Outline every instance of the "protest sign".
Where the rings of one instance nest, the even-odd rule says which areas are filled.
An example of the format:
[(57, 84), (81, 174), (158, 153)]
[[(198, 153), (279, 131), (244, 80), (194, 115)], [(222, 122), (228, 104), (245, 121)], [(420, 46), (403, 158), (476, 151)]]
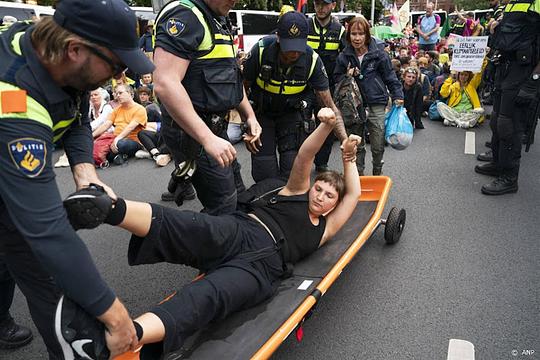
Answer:
[(460, 37), (455, 39), (455, 44), (453, 51), (451, 70), (460, 71), (471, 71), (475, 73), (481, 72), (483, 60), (486, 55), (486, 51), (488, 39), (488, 36), (479, 36), (477, 37)]

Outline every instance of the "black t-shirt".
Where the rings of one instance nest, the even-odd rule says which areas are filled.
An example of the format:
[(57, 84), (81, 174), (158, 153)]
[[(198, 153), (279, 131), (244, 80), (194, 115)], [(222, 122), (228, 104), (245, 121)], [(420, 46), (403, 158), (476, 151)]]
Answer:
[(160, 47), (169, 52), (177, 56), (191, 61), (196, 55), (198, 47), (203, 40), (205, 33), (204, 27), (194, 13), (189, 8), (178, 5), (161, 16), (156, 27), (156, 33), (155, 48)]

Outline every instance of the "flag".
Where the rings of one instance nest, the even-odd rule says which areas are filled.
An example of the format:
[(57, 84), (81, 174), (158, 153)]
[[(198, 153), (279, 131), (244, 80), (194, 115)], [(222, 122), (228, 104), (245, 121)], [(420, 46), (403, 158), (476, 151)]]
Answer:
[[(409, 21), (410, 17), (410, 2), (411, 1), (407, 0), (401, 7), (399, 10), (399, 20), (401, 28), (402, 29), (404, 29)], [(415, 24), (410, 24), (412, 25), (414, 29)]]
[(305, 8), (303, 7), (307, 7), (307, 0), (297, 0), (297, 11), (300, 12), (305, 13)]
[(399, 15), (396, 3), (394, 1), (393, 6), (391, 12), (391, 18), (390, 18), (392, 26), (391, 24), (391, 26), (394, 32), (401, 32), (401, 28), (399, 19)]
[(447, 16), (445, 21), (440, 32), (440, 37), (446, 37), (449, 35), (450, 31), (450, 23), (451, 21), (450, 16)]

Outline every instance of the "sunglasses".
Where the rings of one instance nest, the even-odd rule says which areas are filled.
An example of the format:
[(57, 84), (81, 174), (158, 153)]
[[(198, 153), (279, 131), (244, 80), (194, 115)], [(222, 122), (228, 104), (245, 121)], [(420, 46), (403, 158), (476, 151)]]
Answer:
[(417, 75), (417, 71), (415, 69), (409, 68), (404, 71), (407, 73), (411, 73)]
[(127, 66), (123, 64), (119, 64), (117, 63), (97, 48), (86, 44), (83, 45), (90, 50), (93, 54), (100, 58), (108, 64), (110, 65), (113, 70), (113, 76), (117, 76), (121, 74), (127, 70)]

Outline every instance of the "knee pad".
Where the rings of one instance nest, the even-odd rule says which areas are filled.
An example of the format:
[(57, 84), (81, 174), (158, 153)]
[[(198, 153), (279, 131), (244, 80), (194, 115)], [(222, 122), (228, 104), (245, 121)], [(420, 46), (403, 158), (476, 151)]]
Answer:
[(75, 230), (82, 229), (92, 229), (103, 223), (112, 210), (112, 200), (106, 193), (102, 186), (95, 184), (90, 184), (88, 187), (75, 192), (68, 196), (63, 202), (65, 208), (70, 222), (72, 226)]

